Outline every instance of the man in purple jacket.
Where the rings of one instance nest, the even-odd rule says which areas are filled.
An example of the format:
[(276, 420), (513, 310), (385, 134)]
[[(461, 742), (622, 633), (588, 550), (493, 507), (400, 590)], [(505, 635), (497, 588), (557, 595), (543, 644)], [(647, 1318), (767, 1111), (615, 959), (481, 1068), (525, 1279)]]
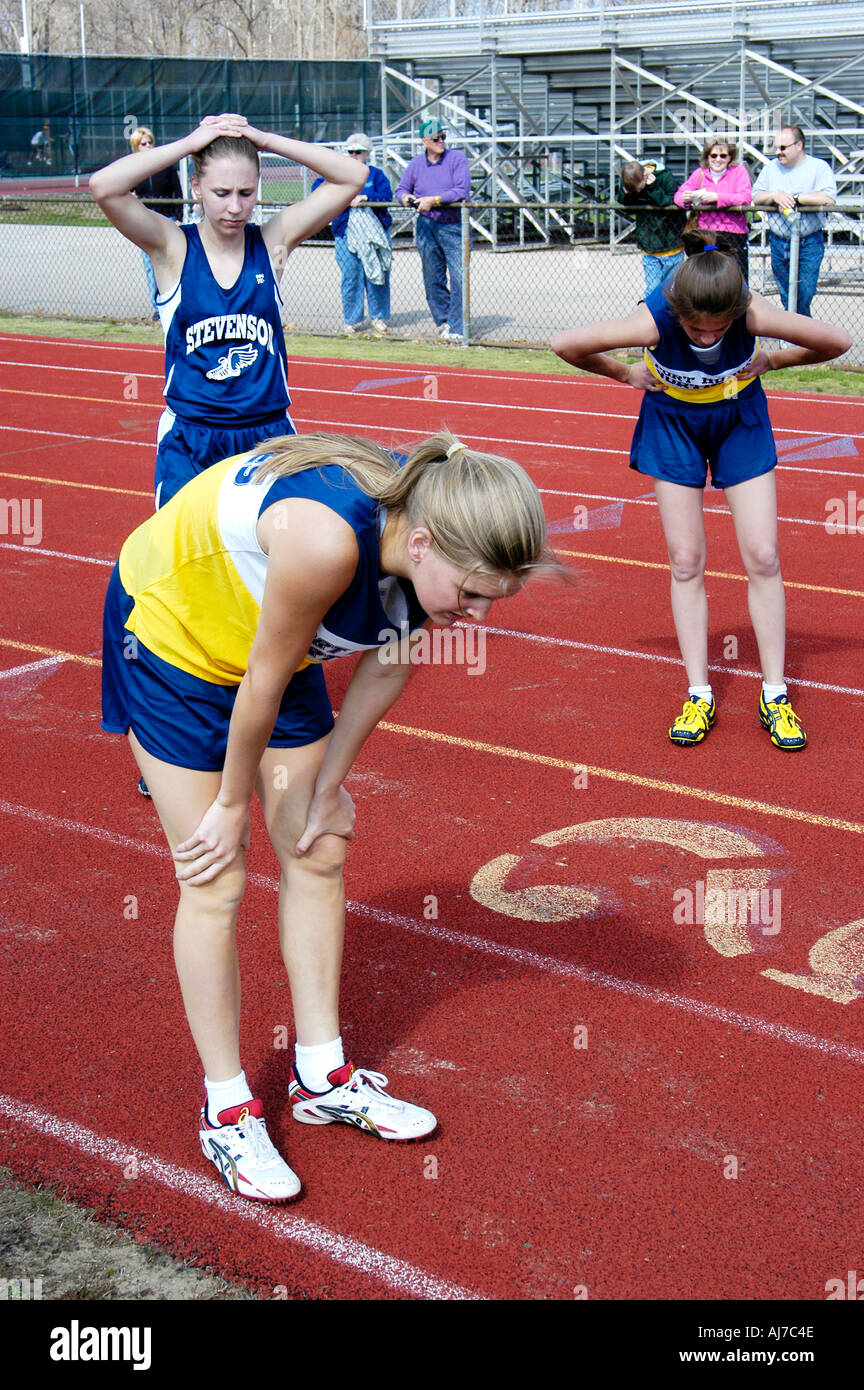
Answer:
[(462, 253), (460, 204), (470, 198), (470, 172), (466, 156), (458, 150), (446, 148), (446, 134), (439, 120), (432, 119), (422, 123), (419, 131), (425, 151), (409, 161), (394, 195), (403, 205), (417, 207), (416, 244), (421, 260), (427, 304), (443, 340), (456, 343), (463, 341), (462, 303)]

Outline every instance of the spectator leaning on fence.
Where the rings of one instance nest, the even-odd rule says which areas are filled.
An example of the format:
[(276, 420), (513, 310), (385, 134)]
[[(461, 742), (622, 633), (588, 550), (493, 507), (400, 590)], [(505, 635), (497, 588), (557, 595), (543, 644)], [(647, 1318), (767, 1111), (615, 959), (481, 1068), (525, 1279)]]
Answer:
[[(182, 190), (176, 164), (153, 173), (135, 187), (132, 192), (150, 209), (179, 223), (183, 220)], [(158, 322), (160, 318), (157, 301), (158, 292), (152, 262), (146, 252), (142, 250), (141, 254), (150, 298), (153, 322)], [(154, 148), (156, 143), (154, 133), (147, 127), (138, 127), (129, 135), (129, 143), (133, 153)]]
[[(345, 209), (331, 222), (336, 260), (341, 274), (341, 290), (345, 333), (351, 337), (361, 328), (365, 317), (364, 305), (368, 304), (373, 334), (380, 338), (388, 334), (390, 313), (390, 268), (392, 257), (389, 229), (392, 218), (387, 206), (371, 208), (367, 204), (389, 204), (393, 199), (392, 186), (383, 170), (370, 164), (372, 142), (368, 135), (359, 131), (351, 134), (345, 144), (345, 152), (368, 167), (368, 176), (363, 188)], [(313, 191), (323, 180), (319, 178), (313, 184)]]
[(462, 299), (462, 249), (460, 204), (469, 200), (471, 187), (468, 161), (461, 151), (446, 148), (446, 131), (436, 118), (422, 123), (419, 131), (425, 150), (413, 158), (406, 167), (395, 194), (396, 202), (417, 207), (416, 242), (421, 261), (427, 302), (442, 339), (451, 342), (463, 342)]
[(676, 184), (671, 174), (654, 161), (629, 161), (623, 165), (617, 197), (619, 202), (633, 208), (636, 240), (641, 250), (645, 277), (646, 295), (659, 286), (684, 261), (684, 252), (681, 238), (685, 219), (678, 209), (666, 211), (673, 203)]
[(737, 146), (726, 140), (708, 140), (703, 148), (697, 168), (675, 193), (674, 200), (678, 206), (689, 210), (692, 215), (698, 211), (698, 229), (721, 232), (734, 251), (746, 282), (749, 275), (748, 242), (748, 225), (746, 215), (729, 209), (749, 206), (751, 199), (751, 182), (746, 168), (737, 162)]
[(805, 154), (803, 133), (798, 126), (783, 128), (775, 138), (775, 158), (764, 165), (753, 187), (753, 203), (758, 206), (775, 205), (776, 210), (768, 214), (771, 262), (784, 310), (789, 307), (789, 267), (792, 230), (795, 225), (800, 228), (800, 245), (796, 313), (809, 316), (824, 252), (824, 236), (825, 212), (816, 210), (833, 207), (837, 194), (836, 181), (829, 165), (823, 160)]

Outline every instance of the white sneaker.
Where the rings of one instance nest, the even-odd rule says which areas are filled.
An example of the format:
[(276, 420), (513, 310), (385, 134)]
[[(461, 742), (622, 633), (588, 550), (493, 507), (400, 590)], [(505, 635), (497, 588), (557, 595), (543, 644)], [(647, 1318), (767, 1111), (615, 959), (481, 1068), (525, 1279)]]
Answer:
[(350, 337), (358, 336), (361, 331), (361, 325), (357, 324), (345, 324), (343, 330), (343, 335)]
[(427, 1110), (392, 1097), (385, 1092), (387, 1077), (380, 1073), (355, 1068), (350, 1061), (327, 1075), (332, 1088), (322, 1093), (314, 1093), (303, 1086), (296, 1071), (292, 1068), (289, 1092), (295, 1119), (303, 1123), (318, 1125), (342, 1122), (350, 1124), (385, 1140), (410, 1141), (422, 1138), (433, 1132), (437, 1125), (436, 1117)]
[(463, 344), (463, 334), (453, 332), (448, 329), (447, 332), (439, 335), (443, 341), (454, 344)]
[(383, 319), (371, 319), (371, 326), (374, 336), (379, 337), (386, 337), (389, 333), (389, 326)]
[(449, 338), (450, 334), (449, 324), (445, 323), (438, 327), (438, 336), (443, 339)]
[(202, 1109), (199, 1136), (204, 1156), (213, 1162), (229, 1189), (236, 1193), (262, 1201), (285, 1202), (294, 1199), (301, 1191), (301, 1182), (276, 1150), (268, 1134), (261, 1100), (255, 1099), (219, 1112), (217, 1126), (211, 1126), (206, 1116), (206, 1106)]

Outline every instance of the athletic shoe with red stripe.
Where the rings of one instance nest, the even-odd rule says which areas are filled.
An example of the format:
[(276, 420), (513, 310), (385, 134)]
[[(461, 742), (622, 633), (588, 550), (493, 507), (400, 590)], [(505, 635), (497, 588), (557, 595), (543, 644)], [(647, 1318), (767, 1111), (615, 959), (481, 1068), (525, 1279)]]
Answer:
[(304, 1087), (295, 1068), (292, 1068), (289, 1092), (295, 1119), (303, 1123), (319, 1125), (340, 1122), (349, 1124), (385, 1140), (410, 1141), (422, 1138), (433, 1132), (437, 1125), (436, 1117), (427, 1110), (392, 1097), (384, 1089), (388, 1078), (380, 1073), (354, 1067), (350, 1061), (327, 1075), (332, 1088), (318, 1094)]
[(199, 1136), (204, 1156), (213, 1162), (229, 1189), (236, 1193), (262, 1201), (287, 1202), (297, 1197), (301, 1190), (300, 1180), (278, 1153), (268, 1135), (261, 1100), (254, 1100), (220, 1111), (215, 1127), (207, 1120), (206, 1107), (202, 1109)]

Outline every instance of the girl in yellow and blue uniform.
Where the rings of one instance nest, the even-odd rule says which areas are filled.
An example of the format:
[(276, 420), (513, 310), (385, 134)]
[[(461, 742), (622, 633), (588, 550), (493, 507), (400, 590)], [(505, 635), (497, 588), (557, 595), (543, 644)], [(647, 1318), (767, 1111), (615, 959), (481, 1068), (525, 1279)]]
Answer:
[[(848, 350), (852, 340), (844, 330), (774, 308), (745, 284), (730, 244), (708, 231), (685, 235), (686, 260), (670, 281), (651, 293), (629, 317), (570, 330), (553, 338), (552, 349), (566, 361), (645, 392), (631, 446), (631, 467), (652, 477), (670, 560), (673, 619), (689, 683), (687, 701), (668, 731), (671, 741), (685, 747), (700, 743), (716, 721), (716, 707), (708, 671), (708, 608), (704, 582), (706, 549), (702, 502), (709, 466), (714, 487), (725, 491), (748, 580), (748, 605), (759, 651), (763, 680), (758, 714), (774, 745), (789, 752), (805, 747), (806, 736), (790, 704), (785, 679), (785, 596), (777, 548), (776, 453), (760, 376), (769, 370), (829, 360)], [(612, 349), (642, 347), (642, 360), (631, 365), (607, 355)], [(768, 352), (760, 345), (760, 336), (793, 345)]]
[[(323, 435), (290, 436), (268, 441), (256, 453), (219, 462), (192, 480), (126, 540), (109, 586), (104, 624), (103, 729), (127, 736), (169, 841), (180, 890), (174, 937), (175, 958), (188, 1021), (205, 1070), (205, 1100), (198, 1132), (202, 1149), (232, 1190), (260, 1200), (283, 1201), (298, 1195), (300, 1182), (273, 1145), (240, 1061), (236, 920), (244, 889), (251, 795), (256, 790), (281, 868), (278, 927), (291, 988), (298, 1043), (288, 1089), (293, 1116), (305, 1124), (347, 1123), (387, 1140), (416, 1140), (436, 1128), (434, 1114), (388, 1095), (385, 1075), (355, 1067), (344, 1057), (339, 1022), (339, 988), (345, 913), (343, 865), (354, 822), (353, 804), (342, 784), (364, 742), (402, 690), (411, 668), (401, 636), (427, 622), (484, 621), (495, 599), (516, 592), (546, 559), (544, 510), (537, 490), (516, 463), (472, 451), (444, 433), (419, 445), (405, 462), (365, 440)], [(335, 726), (321, 671), (323, 660), (360, 653)]]

